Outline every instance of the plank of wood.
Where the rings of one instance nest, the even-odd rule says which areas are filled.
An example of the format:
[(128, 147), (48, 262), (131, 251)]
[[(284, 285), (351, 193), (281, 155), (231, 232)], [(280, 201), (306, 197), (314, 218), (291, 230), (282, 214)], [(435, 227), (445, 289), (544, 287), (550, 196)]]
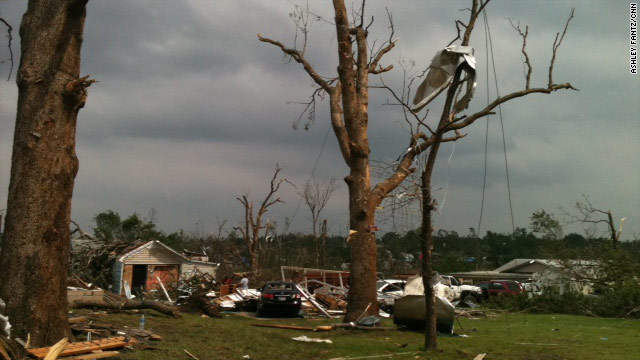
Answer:
[(68, 338), (64, 337), (66, 338), (61, 339), (58, 343), (49, 348), (49, 350), (44, 358), (44, 360), (56, 360), (61, 352), (65, 349), (69, 342), (68, 343)]
[(103, 352), (101, 351), (99, 352), (93, 352), (88, 354), (72, 357), (59, 358), (58, 360), (83, 360), (100, 359), (104, 358), (113, 357), (118, 355), (121, 353), (118, 351), (107, 351)]
[(72, 316), (74, 317), (69, 317), (68, 321), (70, 325), (71, 324), (86, 322), (88, 321), (88, 318), (84, 316)]
[(1, 342), (0, 343), (0, 355), (2, 355), (4, 360), (11, 360), (10, 356), (9, 355), (5, 349)]
[(298, 330), (309, 331), (313, 331), (316, 329), (309, 327), (296, 326), (288, 325), (280, 325), (264, 324), (260, 324), (254, 323), (256, 324), (251, 324), (249, 325), (260, 327), (276, 328), (287, 329)]
[[(132, 338), (128, 339), (124, 337), (113, 337), (92, 341), (69, 343), (59, 356), (68, 356), (82, 354), (94, 351), (110, 349), (123, 347), (129, 345), (135, 344), (137, 342)], [(29, 349), (28, 353), (40, 359), (44, 358), (50, 349), (50, 347), (46, 347), (42, 348)]]

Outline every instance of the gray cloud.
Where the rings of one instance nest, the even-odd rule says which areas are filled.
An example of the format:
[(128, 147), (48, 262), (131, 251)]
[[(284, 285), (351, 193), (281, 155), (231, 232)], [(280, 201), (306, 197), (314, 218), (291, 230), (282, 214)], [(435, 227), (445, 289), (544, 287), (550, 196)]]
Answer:
[[(309, 131), (290, 129), (302, 106), (288, 103), (307, 100), (314, 87), (298, 63), (289, 63), (277, 48), (257, 41), (257, 32), (292, 45), (295, 28), (288, 15), (294, 8), (288, 1), (89, 1), (84, 43), (82, 71), (101, 81), (91, 87), (87, 106), (80, 112), (77, 139), (80, 164), (73, 201), (73, 217), (87, 228), (95, 214), (110, 208), (126, 215), (136, 211), (143, 215), (152, 208), (157, 210), (159, 225), (169, 231), (199, 227), (213, 231), (216, 217), (235, 223), (243, 214), (236, 197), (248, 190), (257, 198), (263, 196), (276, 163), (286, 166), (283, 174), (301, 188), (310, 175), (328, 128), (328, 103), (319, 104), (316, 122)], [(529, 96), (504, 105), (503, 112), (516, 226), (526, 226), (531, 212), (541, 208), (552, 211), (569, 206), (586, 193), (595, 205), (612, 209), (617, 217), (627, 216), (628, 234), (640, 231), (639, 127), (637, 121), (638, 79), (628, 74), (628, 3), (591, 1), (576, 4), (576, 14), (556, 60), (554, 81), (573, 83), (581, 91)], [(572, 3), (567, 1), (513, 2), (495, 0), (488, 9), (501, 95), (522, 88), (524, 81), (519, 37), (505, 18), (512, 18), (529, 25), (528, 49), (534, 66), (532, 86), (545, 86), (553, 37), (561, 30)], [(427, 67), (434, 53), (456, 36), (453, 20), (467, 15), (458, 9), (468, 6), (467, 2), (424, 3), (423, 2), (368, 3), (367, 12), (376, 18), (369, 37), (385, 40), (389, 37), (385, 6), (393, 13), (397, 46), (382, 62), (397, 66), (384, 81), (399, 90), (403, 76), (397, 60), (415, 61), (415, 72)], [(441, 189), (435, 194), (445, 205), (437, 219), (437, 227), (465, 232), (470, 227), (477, 227), (483, 178), (485, 119), (464, 130), (468, 137), (457, 143), (449, 164), (452, 145), (446, 143), (440, 154), (434, 180)], [(383, 105), (391, 97), (382, 90), (372, 89), (370, 100), (370, 135), (373, 158), (393, 161), (408, 145), (407, 127), (397, 107)], [(493, 115), (490, 120), (487, 184), (483, 230), (508, 231), (510, 223), (499, 118)], [(17, 91), (13, 82), (1, 82), (0, 93), (0, 203), (6, 202)], [(314, 21), (306, 55), (322, 75), (334, 77), (336, 64), (335, 28), (324, 21)], [(330, 134), (314, 177), (342, 179), (348, 171), (339, 154), (334, 134)], [(288, 187), (281, 194), (285, 201), (270, 213), (282, 225), (285, 217), (296, 215), (291, 231), (305, 231), (310, 223), (303, 206), (296, 212), (298, 190)], [(478, 89), (469, 111), (480, 109), (486, 102), (485, 42), (482, 22), (478, 22), (472, 40), (478, 61)], [(325, 211), (335, 233), (347, 231), (347, 192), (344, 183)], [(0, 13), (17, 28), (26, 4), (18, 1), (0, 2)], [(419, 225), (415, 209), (398, 215), (400, 230)], [(327, 4), (311, 4), (313, 12), (332, 22), (333, 17)], [(434, 122), (443, 103), (435, 101), (428, 121)], [(380, 223), (383, 230), (395, 230), (389, 223)]]

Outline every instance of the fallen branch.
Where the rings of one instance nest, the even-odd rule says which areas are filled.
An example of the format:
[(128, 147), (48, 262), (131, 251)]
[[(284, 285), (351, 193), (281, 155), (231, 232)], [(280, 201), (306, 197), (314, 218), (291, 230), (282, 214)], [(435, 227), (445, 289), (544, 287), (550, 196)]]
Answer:
[(94, 308), (107, 309), (119, 311), (137, 309), (151, 309), (166, 315), (170, 315), (176, 318), (181, 316), (180, 312), (175, 307), (162, 304), (162, 303), (154, 301), (144, 300), (126, 299), (122, 298), (118, 303), (108, 303), (99, 301), (79, 300), (74, 301), (70, 306), (77, 308)]
[(354, 323), (340, 323), (336, 324), (331, 325), (334, 329), (339, 328), (351, 329), (364, 330), (392, 330), (395, 328), (389, 327), (373, 327), (367, 326), (357, 325)]

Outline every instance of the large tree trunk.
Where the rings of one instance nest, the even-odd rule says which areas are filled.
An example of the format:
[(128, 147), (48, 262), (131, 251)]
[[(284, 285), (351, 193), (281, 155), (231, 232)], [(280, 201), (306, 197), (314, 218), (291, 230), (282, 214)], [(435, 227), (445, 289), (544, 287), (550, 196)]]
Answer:
[(87, 0), (62, 0), (58, 1), (30, 0), (20, 28), (21, 44), (21, 61), (17, 79), (19, 94), (14, 138), (4, 244), (0, 260), (1, 269), (0, 296), (6, 303), (6, 313), (15, 329), (12, 335), (25, 338), (30, 334), (32, 346), (50, 345), (71, 334), (67, 319), (66, 281), (69, 258), (71, 200), (78, 163), (75, 152), (75, 137), (77, 113), (86, 99), (86, 87), (90, 82), (80, 78), (80, 53)]
[[(375, 201), (370, 201), (371, 192), (368, 133), (368, 65), (366, 33), (362, 27), (350, 28), (346, 7), (343, 0), (333, 0), (334, 5), (338, 45), (339, 75), (344, 123), (349, 140), (348, 164), (351, 172), (345, 179), (349, 189), (349, 205), (350, 229), (357, 231), (350, 242), (351, 248), (351, 259), (348, 304), (345, 322), (355, 321), (370, 304), (372, 305), (367, 310), (369, 314), (377, 314), (376, 275), (377, 256), (375, 240), (375, 234), (371, 232), (375, 217)], [(351, 33), (352, 29), (355, 34), (358, 57), (354, 60)], [(332, 112), (339, 112), (339, 109), (332, 108)]]
[(371, 231), (371, 227), (374, 223), (374, 209), (370, 209), (368, 198), (370, 186), (368, 163), (368, 158), (362, 158), (362, 167), (352, 166), (352, 173), (346, 180), (349, 187), (349, 199), (350, 229), (358, 232), (351, 237), (350, 244), (350, 253), (351, 261), (347, 311), (344, 321), (348, 322), (355, 321), (370, 304), (368, 314), (377, 314), (378, 310), (376, 289), (377, 255), (375, 236)]

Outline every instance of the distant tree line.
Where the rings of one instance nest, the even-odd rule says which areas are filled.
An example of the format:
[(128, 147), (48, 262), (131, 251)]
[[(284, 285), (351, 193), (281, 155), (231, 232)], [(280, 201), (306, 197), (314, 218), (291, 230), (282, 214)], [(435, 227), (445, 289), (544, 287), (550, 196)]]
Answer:
[[(548, 221), (542, 225), (534, 213), (530, 229), (519, 228), (512, 234), (508, 234), (489, 231), (480, 238), (472, 227), (466, 235), (442, 229), (437, 231), (434, 238), (433, 268), (441, 273), (481, 270), (492, 270), (515, 258), (578, 259), (598, 259), (610, 251), (610, 239), (603, 237), (588, 237), (575, 233), (562, 236), (560, 231), (550, 231)], [(109, 210), (94, 216), (95, 225), (93, 229), (96, 239), (107, 244), (128, 244), (138, 241), (158, 240), (177, 250), (205, 251), (211, 262), (220, 263), (220, 275), (251, 270), (250, 256), (241, 235), (235, 230), (224, 233), (221, 228), (218, 234), (205, 235), (182, 230), (166, 234), (156, 226), (153, 210), (147, 218), (135, 213), (125, 218)], [(271, 232), (269, 236), (261, 237), (262, 246), (259, 261), (263, 268), (261, 280), (278, 277), (281, 265), (316, 268), (317, 264), (316, 240), (312, 234)], [(378, 271), (388, 278), (399, 273), (418, 273), (420, 266), (420, 229), (404, 233), (388, 232), (377, 239), (378, 261)], [(326, 238), (327, 259), (324, 269), (346, 269), (350, 256), (345, 236), (333, 235)], [(640, 239), (620, 242), (617, 253), (635, 263), (640, 259)]]

